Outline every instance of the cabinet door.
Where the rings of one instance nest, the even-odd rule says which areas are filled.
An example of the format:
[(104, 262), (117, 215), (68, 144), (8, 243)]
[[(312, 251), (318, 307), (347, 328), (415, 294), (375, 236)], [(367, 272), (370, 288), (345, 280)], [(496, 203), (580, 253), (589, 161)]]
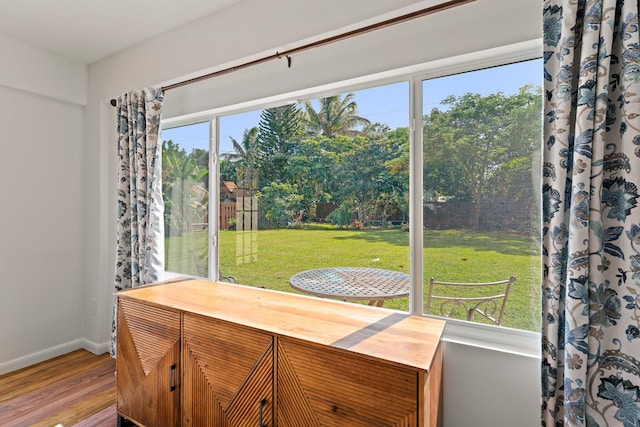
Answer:
[(179, 393), (177, 387), (179, 380), (180, 342), (180, 313), (160, 308), (135, 301), (120, 298), (118, 302), (117, 333), (117, 355), (116, 359), (117, 377), (117, 409), (119, 414), (141, 425), (152, 426), (176, 426), (179, 420)]
[(382, 363), (342, 351), (289, 339), (279, 338), (277, 352), (277, 427), (314, 427), (345, 426), (356, 427), (391, 426), (416, 427), (418, 418), (418, 374), (414, 371)]
[(185, 312), (183, 322), (183, 356), (182, 421), (184, 426), (249, 427), (273, 427), (273, 338), (269, 334), (225, 322)]

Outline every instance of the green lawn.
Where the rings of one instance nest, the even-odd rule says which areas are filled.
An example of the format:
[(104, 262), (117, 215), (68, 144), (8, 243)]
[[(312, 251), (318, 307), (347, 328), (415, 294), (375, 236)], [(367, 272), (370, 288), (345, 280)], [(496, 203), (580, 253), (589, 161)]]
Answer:
[[(289, 277), (299, 271), (321, 267), (342, 266), (363, 266), (409, 272), (409, 258), (408, 233), (398, 230), (341, 230), (320, 224), (302, 229), (281, 229), (250, 232), (221, 231), (220, 236), (220, 262), (222, 274), (235, 276), (239, 283), (292, 292), (288, 282)], [(445, 281), (496, 281), (515, 275), (518, 279), (510, 294), (503, 326), (538, 331), (540, 323), (540, 297), (541, 279), (539, 245), (532, 237), (506, 233), (481, 233), (464, 230), (428, 230), (424, 235), (425, 302), (429, 277)], [(206, 264), (197, 265), (195, 258), (205, 259), (206, 232), (196, 232), (166, 239), (167, 270), (196, 274), (206, 271)], [(408, 311), (408, 298), (385, 301), (385, 307)], [(196, 256), (183, 248), (202, 247)]]

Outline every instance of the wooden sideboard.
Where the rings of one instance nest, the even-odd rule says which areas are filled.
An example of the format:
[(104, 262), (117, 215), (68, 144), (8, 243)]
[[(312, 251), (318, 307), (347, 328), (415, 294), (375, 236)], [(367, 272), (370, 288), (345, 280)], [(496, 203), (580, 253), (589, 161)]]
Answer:
[(390, 426), (417, 427), (441, 425), (441, 398), (442, 355), (440, 342), (445, 322), (386, 309), (198, 279), (181, 278), (120, 292), (118, 296), (117, 339), (117, 409), (119, 426), (126, 419), (142, 426), (254, 426), (259, 427)]

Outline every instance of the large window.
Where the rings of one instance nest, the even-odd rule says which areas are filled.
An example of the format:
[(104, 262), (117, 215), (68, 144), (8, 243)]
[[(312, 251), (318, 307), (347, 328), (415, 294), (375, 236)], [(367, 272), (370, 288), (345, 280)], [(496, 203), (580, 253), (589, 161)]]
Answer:
[[(171, 272), (213, 278), (288, 292), (304, 292), (293, 278), (305, 271), (328, 268), (336, 280), (346, 281), (347, 272), (355, 268), (365, 283), (379, 282), (391, 288), (404, 279), (407, 292), (374, 301), (373, 297), (341, 298), (354, 303), (380, 303), (391, 309), (417, 312), (407, 294), (411, 287), (426, 311), (430, 278), (455, 282), (489, 282), (516, 276), (501, 326), (537, 331), (539, 323), (539, 204), (534, 186), (539, 177), (538, 154), (541, 121), (540, 60), (536, 60), (423, 81), (422, 86), (422, 136), (411, 141), (409, 93), (416, 88), (408, 80), (359, 90), (346, 90), (326, 96), (230, 115), (203, 114), (201, 122), (163, 130), (163, 185), (166, 209), (166, 270)], [(430, 306), (429, 315), (446, 314), (465, 322), (465, 312), (439, 312), (439, 303)], [(447, 293), (464, 298), (478, 295), (465, 287)], [(421, 159), (410, 157), (411, 145), (423, 147)], [(410, 210), (418, 204), (422, 219), (411, 221)], [(373, 270), (384, 273), (382, 278), (371, 276)], [(472, 316), (472, 322), (484, 322), (480, 316)]]
[(208, 276), (209, 253), (208, 249), (209, 223), (208, 215), (209, 209), (209, 122), (202, 122), (186, 126), (162, 130), (162, 177), (163, 199), (165, 207), (164, 216), (165, 240), (165, 269), (171, 272), (204, 277)]
[[(347, 270), (355, 267), (409, 273), (408, 233), (402, 228), (407, 221), (408, 191), (409, 178), (405, 163), (409, 150), (408, 123), (408, 82), (358, 91), (341, 93), (332, 96), (279, 106), (244, 115), (247, 120), (241, 123), (233, 116), (220, 118), (220, 144), (221, 148), (220, 183), (219, 261), (221, 274), (235, 277), (237, 282), (284, 291), (300, 291), (300, 287), (292, 288), (290, 280), (296, 273), (321, 268), (336, 268), (323, 273), (348, 281), (350, 272), (356, 275), (372, 274), (372, 270)], [(408, 297), (385, 299), (384, 306), (408, 311)], [(354, 292), (354, 297), (366, 296)], [(369, 275), (368, 280), (378, 280)]]
[[(423, 194), (425, 305), (427, 301), (430, 280), (460, 283), (495, 282), (515, 277), (516, 281), (510, 288), (501, 325), (519, 329), (538, 330), (540, 323), (540, 211), (537, 187), (540, 174), (539, 149), (541, 142), (541, 60), (524, 62), (423, 81), (423, 133), (424, 155)], [(503, 293), (499, 286), (474, 287), (462, 285), (456, 286), (434, 286), (434, 293), (445, 297), (480, 298), (464, 300), (433, 300), (429, 313), (445, 314), (459, 319), (490, 323), (481, 311), (497, 320), (500, 314), (502, 299), (481, 301), (481, 298)]]

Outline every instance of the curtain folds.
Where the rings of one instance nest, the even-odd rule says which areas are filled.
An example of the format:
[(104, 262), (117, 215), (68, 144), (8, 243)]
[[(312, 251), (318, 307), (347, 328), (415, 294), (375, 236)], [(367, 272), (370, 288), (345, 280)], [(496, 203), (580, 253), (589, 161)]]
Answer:
[[(146, 88), (141, 90), (128, 92), (117, 99), (118, 164), (117, 211), (117, 238), (115, 291), (131, 288), (160, 280), (164, 269), (164, 244), (163, 205), (161, 181), (161, 145), (158, 140), (163, 99), (162, 89)], [(115, 356), (116, 318), (116, 308), (114, 303), (111, 344), (111, 354)]]
[(638, 204), (640, 181), (640, 47), (637, 0), (547, 0), (544, 4), (544, 81), (545, 89), (543, 167), (543, 235), (542, 426), (640, 426), (640, 208)]

